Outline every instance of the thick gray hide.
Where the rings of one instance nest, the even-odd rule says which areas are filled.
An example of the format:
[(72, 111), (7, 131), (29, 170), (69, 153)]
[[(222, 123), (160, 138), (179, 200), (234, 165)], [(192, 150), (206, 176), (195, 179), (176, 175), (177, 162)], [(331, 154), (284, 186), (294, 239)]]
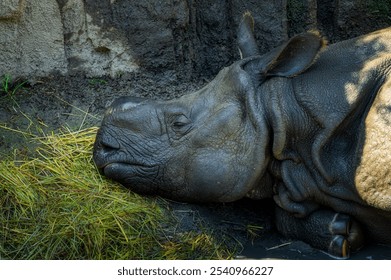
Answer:
[(294, 37), (285, 44), (264, 55), (259, 55), (252, 34), (253, 23), (250, 15), (246, 13), (239, 29), (238, 40), (243, 58), (221, 71), (213, 81), (201, 90), (172, 101), (164, 102), (124, 98), (116, 101), (108, 109), (97, 137), (94, 152), (95, 162), (105, 175), (140, 193), (160, 195), (178, 200), (198, 202), (215, 201), (233, 201), (246, 196), (256, 198), (274, 197), (277, 205), (276, 218), (277, 228), (286, 236), (301, 239), (336, 256), (347, 257), (351, 251), (363, 245), (363, 237), (391, 245), (391, 83), (389, 76), (391, 65), (391, 28), (325, 47), (322, 38), (316, 33), (306, 33)]

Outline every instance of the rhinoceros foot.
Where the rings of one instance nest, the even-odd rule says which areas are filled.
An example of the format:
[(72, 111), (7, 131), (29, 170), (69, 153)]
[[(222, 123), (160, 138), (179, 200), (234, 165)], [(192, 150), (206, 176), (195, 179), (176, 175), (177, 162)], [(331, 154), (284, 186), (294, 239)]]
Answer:
[(286, 211), (278, 207), (276, 213), (277, 229), (284, 235), (291, 238), (297, 239), (299, 238), (314, 247), (322, 250), (328, 254), (336, 258), (348, 258), (351, 252), (358, 250), (364, 244), (363, 234), (358, 223), (349, 216), (328, 210), (318, 210), (303, 218), (298, 218)]
[(357, 222), (353, 220), (350, 216), (338, 213), (334, 215), (334, 219), (330, 222), (329, 227), (330, 233), (335, 237), (330, 243), (328, 250), (328, 254), (342, 258), (348, 258), (351, 251), (355, 251), (360, 248), (363, 244), (363, 234), (360, 227)]

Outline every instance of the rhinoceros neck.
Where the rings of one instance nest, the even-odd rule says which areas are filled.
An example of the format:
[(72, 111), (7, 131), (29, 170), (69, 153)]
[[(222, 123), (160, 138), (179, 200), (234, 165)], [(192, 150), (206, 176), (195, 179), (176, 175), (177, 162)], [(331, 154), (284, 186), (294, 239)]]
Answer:
[(263, 104), (267, 122), (269, 126), (269, 130), (272, 136), (270, 139), (270, 146), (272, 155), (275, 160), (289, 160), (298, 161), (300, 157), (297, 148), (301, 141), (311, 136), (314, 132), (314, 125), (310, 117), (302, 108), (297, 101), (293, 89), (292, 79), (282, 78), (277, 77), (269, 80), (260, 87), (259, 92), (260, 103)]
[(273, 193), (273, 179), (268, 170), (271, 158), (270, 148), (271, 133), (267, 118), (268, 113), (267, 106), (263, 105), (263, 100), (260, 96), (259, 89), (251, 86), (246, 89), (246, 113), (250, 124), (252, 136), (254, 140), (253, 153), (258, 159), (254, 162), (256, 166), (254, 169), (256, 175), (252, 189), (248, 192), (247, 197), (254, 199), (259, 199), (272, 197)]
[[(246, 196), (256, 199), (271, 197), (273, 193), (272, 189), (276, 179), (274, 173), (279, 173), (274, 162), (280, 160), (293, 159), (298, 158), (294, 151), (293, 147), (290, 147), (289, 138), (296, 128), (300, 129), (301, 124), (299, 119), (303, 116), (297, 114), (299, 108), (295, 101), (290, 99), (294, 98), (292, 91), (292, 85), (290, 79), (278, 78), (272, 78), (264, 83), (252, 92), (248, 93), (247, 97), (247, 113), (253, 124), (253, 127), (257, 136), (257, 144), (259, 147), (259, 164), (262, 168), (258, 182), (254, 187)], [(296, 109), (293, 104), (297, 105)]]

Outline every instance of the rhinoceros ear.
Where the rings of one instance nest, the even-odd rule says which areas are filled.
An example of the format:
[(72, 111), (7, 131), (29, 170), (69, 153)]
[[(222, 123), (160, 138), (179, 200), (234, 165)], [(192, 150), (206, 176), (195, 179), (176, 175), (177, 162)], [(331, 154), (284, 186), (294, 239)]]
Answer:
[(298, 75), (306, 70), (315, 62), (318, 55), (322, 48), (326, 46), (326, 41), (320, 36), (319, 32), (315, 31), (313, 32), (309, 32), (298, 35), (290, 39), (287, 43), (280, 47), (263, 56), (258, 65), (261, 75), (265, 77), (273, 76), (292, 77)]
[(254, 30), (254, 20), (250, 12), (247, 12), (243, 14), (242, 20), (238, 28), (237, 35), (237, 40), (239, 47), (239, 51), (241, 58), (241, 59), (252, 56), (259, 55), (259, 50), (255, 40), (253, 32)]

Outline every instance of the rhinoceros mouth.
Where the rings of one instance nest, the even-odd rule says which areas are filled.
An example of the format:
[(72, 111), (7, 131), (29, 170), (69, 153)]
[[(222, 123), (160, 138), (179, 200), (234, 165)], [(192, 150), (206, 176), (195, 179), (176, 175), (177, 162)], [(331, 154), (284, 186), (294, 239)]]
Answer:
[(104, 166), (100, 167), (101, 172), (106, 176), (108, 177), (119, 176), (124, 173), (128, 173), (129, 172), (125, 172), (131, 167), (131, 165), (127, 163), (116, 162), (112, 162), (110, 163), (106, 163)]
[(158, 186), (159, 166), (147, 166), (138, 164), (134, 164), (117, 162), (108, 163), (100, 169), (101, 173), (105, 175), (106, 177), (118, 182), (127, 188), (137, 193), (142, 194), (149, 195), (155, 194), (158, 190)]
[(120, 181), (126, 180), (128, 182), (134, 180), (136, 181), (140, 179), (144, 180), (148, 178), (157, 176), (159, 170), (158, 166), (149, 166), (137, 163), (113, 162), (109, 162), (100, 167), (99, 168), (102, 173), (106, 176)]

